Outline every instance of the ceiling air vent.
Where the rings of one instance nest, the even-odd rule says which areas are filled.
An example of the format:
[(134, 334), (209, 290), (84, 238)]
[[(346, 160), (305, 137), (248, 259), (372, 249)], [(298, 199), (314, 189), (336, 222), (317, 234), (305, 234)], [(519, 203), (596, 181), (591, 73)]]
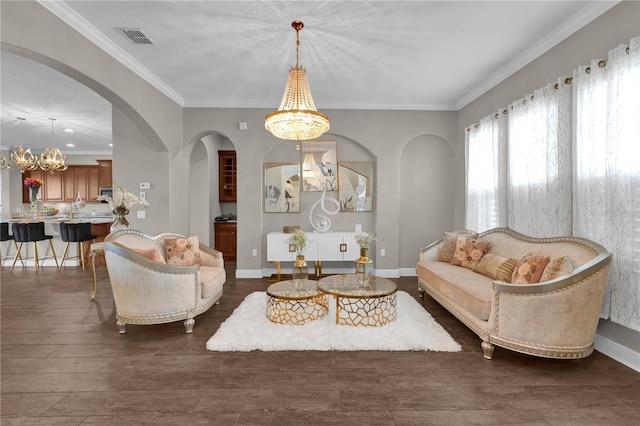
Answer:
[(115, 28), (122, 34), (133, 43), (139, 45), (155, 45), (152, 41), (141, 29), (137, 28)]

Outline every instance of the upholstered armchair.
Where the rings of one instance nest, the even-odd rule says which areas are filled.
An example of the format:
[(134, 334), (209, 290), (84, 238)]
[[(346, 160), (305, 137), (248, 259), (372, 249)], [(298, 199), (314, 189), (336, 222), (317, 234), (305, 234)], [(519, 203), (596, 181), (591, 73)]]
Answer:
[(226, 280), (223, 258), (221, 253), (180, 234), (164, 233), (153, 236), (131, 229), (123, 229), (110, 234), (105, 238), (105, 257), (115, 302), (117, 323), (120, 333), (126, 333), (126, 324), (144, 325), (165, 323), (183, 320), (186, 333), (192, 333), (196, 316), (206, 311), (214, 304), (218, 302), (223, 293), (223, 286)]

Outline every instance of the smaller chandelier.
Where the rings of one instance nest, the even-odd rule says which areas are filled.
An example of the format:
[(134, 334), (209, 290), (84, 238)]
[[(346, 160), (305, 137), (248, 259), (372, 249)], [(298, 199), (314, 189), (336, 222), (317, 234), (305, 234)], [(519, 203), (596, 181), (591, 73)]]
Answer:
[(69, 165), (66, 165), (66, 156), (62, 154), (60, 150), (53, 145), (54, 133), (53, 125), (56, 118), (48, 118), (51, 120), (52, 132), (51, 141), (51, 145), (43, 151), (38, 161), (38, 165), (41, 170), (52, 173), (56, 171), (63, 171), (67, 169)]
[(327, 116), (317, 111), (311, 93), (304, 68), (299, 66), (298, 59), (300, 41), (298, 32), (305, 26), (301, 21), (297, 20), (291, 23), (296, 32), (296, 65), (290, 68), (289, 74), (281, 104), (277, 111), (267, 114), (265, 118), (265, 128), (278, 138), (289, 140), (306, 140), (316, 138), (329, 130), (329, 120)]
[(38, 161), (37, 156), (32, 153), (30, 148), (25, 150), (23, 147), (23, 123), (26, 119), (18, 116), (17, 118), (20, 122), (20, 130), (21, 136), (20, 145), (14, 146), (12, 151), (10, 154), (10, 158), (5, 167), (20, 169), (22, 173), (33, 170), (38, 169)]

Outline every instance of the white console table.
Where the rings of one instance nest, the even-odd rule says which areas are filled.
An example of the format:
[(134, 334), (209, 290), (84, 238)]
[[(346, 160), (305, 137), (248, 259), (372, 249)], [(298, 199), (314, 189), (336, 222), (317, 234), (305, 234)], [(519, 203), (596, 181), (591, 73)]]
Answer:
[[(307, 232), (308, 245), (304, 255), (306, 261), (313, 261), (314, 265), (315, 275), (319, 277), (322, 273), (322, 261), (347, 261), (354, 262), (360, 255), (360, 249), (355, 240), (355, 232), (329, 232), (325, 233), (311, 232)], [(286, 261), (291, 262), (295, 261), (296, 255), (295, 247), (288, 244), (288, 240), (292, 234), (278, 232), (271, 232), (267, 234), (267, 262), (277, 264), (277, 272), (278, 280), (280, 280), (280, 262)]]

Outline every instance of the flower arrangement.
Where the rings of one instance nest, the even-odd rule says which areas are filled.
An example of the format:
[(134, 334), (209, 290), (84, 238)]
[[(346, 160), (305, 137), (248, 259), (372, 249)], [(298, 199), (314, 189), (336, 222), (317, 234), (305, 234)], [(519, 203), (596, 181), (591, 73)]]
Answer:
[(116, 189), (113, 194), (113, 198), (107, 195), (99, 195), (96, 199), (100, 201), (105, 201), (109, 203), (111, 207), (115, 209), (120, 208), (129, 209), (133, 206), (137, 204), (141, 205), (142, 207), (147, 208), (150, 204), (145, 200), (141, 199), (132, 193), (127, 191), (125, 187), (115, 184)]
[(296, 255), (304, 255), (305, 250), (307, 246), (308, 242), (306, 235), (302, 230), (298, 229), (287, 239), (288, 245), (295, 245)]
[(377, 239), (374, 233), (363, 232), (359, 232), (355, 234), (355, 239), (360, 248), (364, 248), (368, 249), (370, 244)]
[(39, 190), (40, 186), (44, 184), (43, 180), (39, 178), (27, 177), (24, 181), (24, 185), (31, 188), (31, 197), (32, 209), (35, 215), (35, 204), (37, 201), (37, 197)]
[(42, 179), (30, 177), (26, 177), (24, 181), (24, 185), (31, 188), (39, 188), (44, 182)]

